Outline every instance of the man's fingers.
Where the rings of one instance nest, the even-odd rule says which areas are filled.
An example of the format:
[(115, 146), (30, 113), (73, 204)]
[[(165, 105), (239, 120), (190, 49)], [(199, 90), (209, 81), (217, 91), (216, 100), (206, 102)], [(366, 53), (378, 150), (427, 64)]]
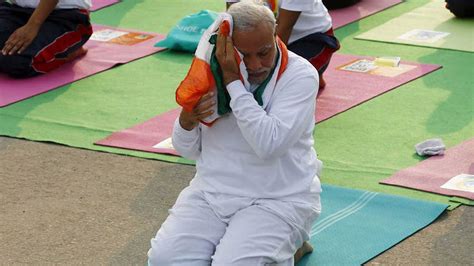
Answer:
[(214, 111), (212, 110), (208, 110), (210, 111), (207, 111), (203, 113), (202, 113), (195, 117), (199, 120), (201, 120), (208, 117), (214, 113)]
[(21, 43), (17, 43), (10, 49), (9, 54), (9, 55), (13, 55), (16, 52), (21, 48), (23, 44)]
[(207, 111), (212, 108), (215, 104), (215, 101), (212, 99), (205, 101), (198, 104), (194, 110), (195, 114), (199, 115), (200, 114)]
[(233, 56), (234, 44), (233, 46), (232, 38), (226, 38), (225, 44), (226, 46), (226, 56)]
[(204, 101), (208, 101), (206, 100), (213, 98), (214, 94), (214, 92), (212, 91), (210, 92), (209, 92), (205, 94), (201, 97), (200, 102)]
[(18, 54), (21, 54), (25, 49), (26, 51), (26, 49), (29, 45), (29, 44), (25, 42), (24, 44), (23, 42), (23, 44), (18, 51)]
[(9, 55), (14, 54), (12, 53), (18, 49), (17, 47), (16, 49), (17, 45), (20, 45), (20, 40), (13, 35), (6, 41), (3, 50), (2, 48), (2, 52), (4, 55), (11, 54)]
[(221, 57), (223, 57), (225, 55), (226, 41), (227, 38), (222, 34), (220, 33), (219, 32), (217, 36), (216, 49), (216, 54), (218, 58)]

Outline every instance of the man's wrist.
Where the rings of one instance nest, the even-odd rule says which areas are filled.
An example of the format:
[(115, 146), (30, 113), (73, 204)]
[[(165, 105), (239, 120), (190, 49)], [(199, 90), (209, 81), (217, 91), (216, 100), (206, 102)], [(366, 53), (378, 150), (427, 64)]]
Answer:
[(197, 123), (195, 123), (185, 122), (180, 119), (179, 122), (181, 127), (187, 131), (192, 131), (197, 125)]
[(236, 75), (228, 75), (224, 77), (224, 83), (226, 86), (236, 80), (239, 80), (240, 79), (239, 75), (235, 74)]

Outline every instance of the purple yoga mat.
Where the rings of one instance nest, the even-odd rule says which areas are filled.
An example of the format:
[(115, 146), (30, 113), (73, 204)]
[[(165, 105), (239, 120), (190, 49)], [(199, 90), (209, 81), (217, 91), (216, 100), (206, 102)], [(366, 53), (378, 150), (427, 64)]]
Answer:
[[(325, 78), (328, 84), (326, 88), (318, 97), (317, 101), (316, 120), (320, 122), (370, 99), (426, 74), (441, 67), (437, 65), (429, 65), (401, 62), (405, 65), (414, 67), (410, 70), (393, 78), (364, 73), (355, 73), (343, 70), (338, 70), (339, 66), (368, 57), (335, 54), (325, 74)], [(179, 116), (180, 109), (178, 108), (155, 117), (141, 124), (112, 134), (104, 139), (94, 143), (100, 145), (158, 153), (172, 154), (177, 155), (174, 150), (167, 149), (153, 148), (153, 146), (171, 137), (174, 120)]]
[(103, 8), (117, 3), (121, 1), (119, 0), (92, 0), (92, 9), (91, 7), (90, 11), (95, 11)]
[(371, 15), (393, 6), (402, 2), (402, 0), (362, 0), (355, 5), (348, 7), (329, 11), (333, 21), (333, 28), (336, 29), (343, 26)]
[(55, 70), (49, 73), (31, 78), (23, 79), (13, 79), (5, 75), (0, 73), (0, 108), (31, 97), (54, 89), (64, 85), (111, 68), (119, 64), (123, 64), (137, 59), (163, 50), (165, 48), (154, 47), (154, 44), (165, 37), (163, 34), (139, 32), (131, 30), (118, 29), (104, 26), (94, 25), (94, 32), (106, 29), (120, 30), (135, 33), (153, 35), (154, 37), (132, 45), (126, 45), (104, 42), (89, 40), (84, 46), (88, 48), (88, 52), (85, 56), (66, 64)]
[[(474, 138), (473, 138), (445, 151), (444, 156), (433, 156), (423, 161), (412, 167), (399, 171), (389, 178), (382, 181), (380, 183), (416, 189), (445, 195), (462, 197), (474, 200), (474, 193), (467, 192), (456, 190), (442, 188), (440, 187), (453, 177), (462, 174), (469, 174), (474, 175)], [(471, 188), (474, 184), (470, 184)]]

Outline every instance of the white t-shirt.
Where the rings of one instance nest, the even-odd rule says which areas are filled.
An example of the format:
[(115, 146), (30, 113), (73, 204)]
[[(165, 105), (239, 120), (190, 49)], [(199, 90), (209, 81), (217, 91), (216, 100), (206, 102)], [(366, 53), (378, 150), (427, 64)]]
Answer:
[[(92, 5), (92, 4), (91, 0), (59, 0), (58, 4), (55, 9), (90, 9)], [(10, 3), (23, 7), (30, 8), (36, 8), (41, 0), (9, 0)]]
[[(315, 33), (328, 31), (332, 26), (332, 20), (325, 6), (323, 5), (322, 0), (279, 0), (278, 4), (281, 9), (292, 11), (297, 11), (301, 12), (299, 17), (294, 26), (289, 39), (288, 43), (290, 44), (295, 41), (308, 35)], [(237, 0), (226, 0), (227, 4), (228, 3), (240, 2)]]
[(227, 194), (255, 198), (285, 198), (304, 202), (307, 195), (319, 193), (321, 189), (318, 176), (321, 170), (322, 164), (317, 158), (314, 148), (313, 132), (315, 121), (314, 114), (318, 84), (318, 73), (308, 61), (288, 51), (289, 55), (287, 68), (278, 81), (265, 109), (261, 107), (240, 80), (230, 83), (227, 87), (231, 98), (230, 105), (232, 112), (220, 118), (210, 127), (201, 125), (188, 132), (180, 126), (178, 118), (175, 123), (172, 139), (174, 148), (184, 157), (196, 160), (196, 174), (190, 185), (203, 191)]

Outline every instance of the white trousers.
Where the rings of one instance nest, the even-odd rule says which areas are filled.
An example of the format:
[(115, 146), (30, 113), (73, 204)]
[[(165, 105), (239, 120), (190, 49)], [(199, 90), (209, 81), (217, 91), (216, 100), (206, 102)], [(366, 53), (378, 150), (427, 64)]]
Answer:
[(244, 266), (271, 265), (294, 266), (293, 256), (296, 251), (308, 237), (312, 225), (319, 215), (321, 211), (319, 194), (313, 194), (309, 202), (300, 202), (270, 199), (258, 199), (221, 194), (209, 193), (188, 187), (182, 191), (167, 218), (151, 242), (151, 247), (148, 253), (149, 265), (170, 266), (231, 265)]

